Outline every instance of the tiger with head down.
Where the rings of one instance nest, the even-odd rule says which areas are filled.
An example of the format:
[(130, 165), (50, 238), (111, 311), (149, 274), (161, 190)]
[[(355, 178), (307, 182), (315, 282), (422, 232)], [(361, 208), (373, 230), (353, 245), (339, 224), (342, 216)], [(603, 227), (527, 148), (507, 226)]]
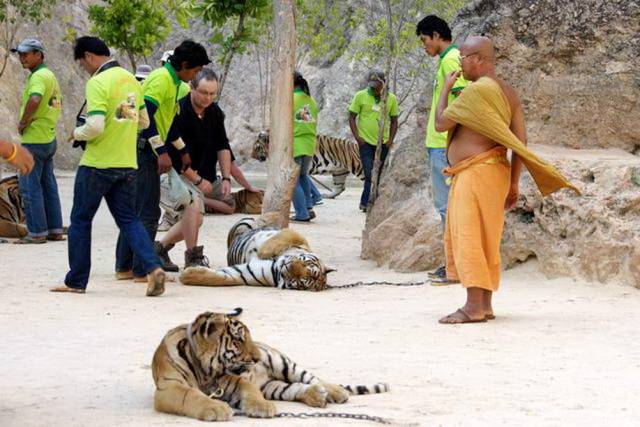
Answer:
[(156, 389), (153, 406), (159, 411), (195, 418), (206, 421), (228, 421), (233, 415), (233, 407), (252, 417), (270, 418), (276, 414), (276, 406), (268, 400), (298, 401), (314, 407), (324, 407), (329, 403), (345, 403), (350, 395), (387, 392), (389, 387), (385, 384), (377, 384), (373, 386), (342, 386), (324, 382), (277, 350), (264, 344), (252, 340), (249, 330), (238, 318), (243, 309), (237, 308), (233, 314), (226, 314), (206, 312), (198, 315), (193, 322), (173, 328), (165, 336), (153, 356), (152, 371)]
[(228, 267), (217, 269), (202, 267), (189, 267), (181, 273), (180, 280), (184, 285), (218, 286), (241, 285), (276, 287), (282, 289), (289, 289), (319, 291), (327, 288), (327, 274), (335, 270), (324, 266), (319, 257), (310, 250), (308, 242), (298, 233), (293, 230), (261, 226), (252, 218), (244, 218), (235, 224), (230, 230), (227, 241), (228, 249), (227, 259)]

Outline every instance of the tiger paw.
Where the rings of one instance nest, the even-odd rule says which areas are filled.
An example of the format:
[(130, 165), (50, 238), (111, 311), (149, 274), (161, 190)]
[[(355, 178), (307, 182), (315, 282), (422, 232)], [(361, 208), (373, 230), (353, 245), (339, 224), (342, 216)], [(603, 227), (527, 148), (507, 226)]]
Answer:
[(231, 407), (225, 402), (217, 400), (210, 400), (199, 412), (197, 418), (204, 421), (229, 421), (233, 416), (233, 411)]
[(262, 398), (260, 399), (247, 399), (243, 402), (242, 409), (249, 417), (262, 418), (271, 418), (275, 416), (276, 412), (276, 408), (275, 404)]
[(315, 384), (307, 389), (303, 394), (299, 400), (309, 406), (315, 407), (319, 407), (323, 408), (326, 407), (328, 394), (327, 390), (323, 386), (319, 384)]
[(345, 403), (349, 399), (349, 395), (347, 391), (342, 387), (338, 385), (326, 383), (323, 383), (322, 386), (326, 389), (328, 393), (327, 400), (330, 403), (335, 403), (340, 404)]

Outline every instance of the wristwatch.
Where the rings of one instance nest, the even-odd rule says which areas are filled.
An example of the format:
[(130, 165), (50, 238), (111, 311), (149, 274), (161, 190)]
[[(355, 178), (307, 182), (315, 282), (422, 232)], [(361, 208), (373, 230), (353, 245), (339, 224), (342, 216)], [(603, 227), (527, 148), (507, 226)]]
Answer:
[(203, 181), (204, 179), (201, 175), (196, 181), (194, 184), (195, 186), (199, 186)]
[(231, 182), (231, 178), (229, 177), (222, 177), (222, 181), (227, 181)]

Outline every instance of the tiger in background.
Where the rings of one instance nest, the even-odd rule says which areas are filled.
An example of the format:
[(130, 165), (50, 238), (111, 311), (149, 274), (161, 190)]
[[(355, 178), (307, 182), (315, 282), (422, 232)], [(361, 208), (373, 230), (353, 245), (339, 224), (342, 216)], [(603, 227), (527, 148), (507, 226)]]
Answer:
[(227, 243), (228, 250), (227, 257), (228, 267), (213, 269), (205, 267), (189, 267), (180, 274), (180, 281), (186, 285), (209, 286), (223, 286), (240, 285), (274, 287), (286, 289), (320, 291), (327, 288), (327, 274), (335, 270), (325, 267), (319, 257), (312, 252), (306, 239), (292, 229), (279, 229), (262, 225), (253, 218), (244, 218), (233, 225), (228, 234)]
[[(337, 138), (324, 135), (317, 135), (316, 140), (316, 151), (312, 160), (312, 164), (309, 175), (327, 175), (331, 174), (333, 178), (334, 189), (332, 193), (327, 195), (323, 195), (323, 197), (332, 199), (336, 197), (344, 191), (346, 180), (349, 174), (352, 174), (364, 181), (364, 175), (360, 158), (358, 144), (350, 140)], [(251, 157), (263, 162), (268, 158), (269, 136), (269, 131), (263, 131), (259, 133), (254, 144)]]
[(22, 206), (22, 198), (19, 189), (17, 176), (11, 176), (4, 179), (0, 180), (0, 237), (16, 238), (20, 238), (27, 235), (27, 229), (25, 223), (25, 215)]
[(234, 408), (251, 417), (270, 418), (276, 415), (276, 405), (269, 400), (296, 401), (315, 407), (324, 407), (329, 403), (345, 403), (351, 395), (357, 395), (388, 392), (389, 388), (385, 383), (372, 386), (343, 386), (324, 382), (276, 349), (253, 340), (247, 327), (239, 319), (242, 309), (237, 307), (234, 313), (229, 314), (206, 312), (197, 316), (193, 322), (181, 325), (169, 331), (164, 337), (154, 354), (151, 367), (156, 388), (153, 405), (157, 411), (186, 416), (205, 421), (226, 421), (232, 418)]

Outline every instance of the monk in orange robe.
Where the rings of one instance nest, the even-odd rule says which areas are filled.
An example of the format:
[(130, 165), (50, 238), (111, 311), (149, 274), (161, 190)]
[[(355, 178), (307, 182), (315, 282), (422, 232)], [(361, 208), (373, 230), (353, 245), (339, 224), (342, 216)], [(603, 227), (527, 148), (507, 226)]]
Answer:
[[(526, 134), (523, 110), (514, 89), (495, 75), (495, 54), (492, 42), (487, 37), (469, 37), (460, 48), (461, 67), (464, 78), (473, 81), (449, 107), (447, 95), (460, 73), (455, 72), (447, 76), (437, 108), (435, 126), (437, 131), (448, 131), (447, 155), (450, 166), (444, 172), (452, 177), (446, 221), (445, 243), (447, 278), (462, 283), (467, 292), (466, 304), (455, 312), (440, 319), (440, 323), (449, 324), (482, 322), (495, 318), (492, 305), (493, 292), (498, 289), (500, 278), (500, 245), (504, 221), (504, 211), (514, 208), (519, 196), (519, 180), (523, 164), (527, 167), (538, 187), (545, 196), (565, 186), (579, 193), (554, 167), (540, 159), (526, 147)], [(512, 150), (511, 164), (507, 157), (507, 149)]]

